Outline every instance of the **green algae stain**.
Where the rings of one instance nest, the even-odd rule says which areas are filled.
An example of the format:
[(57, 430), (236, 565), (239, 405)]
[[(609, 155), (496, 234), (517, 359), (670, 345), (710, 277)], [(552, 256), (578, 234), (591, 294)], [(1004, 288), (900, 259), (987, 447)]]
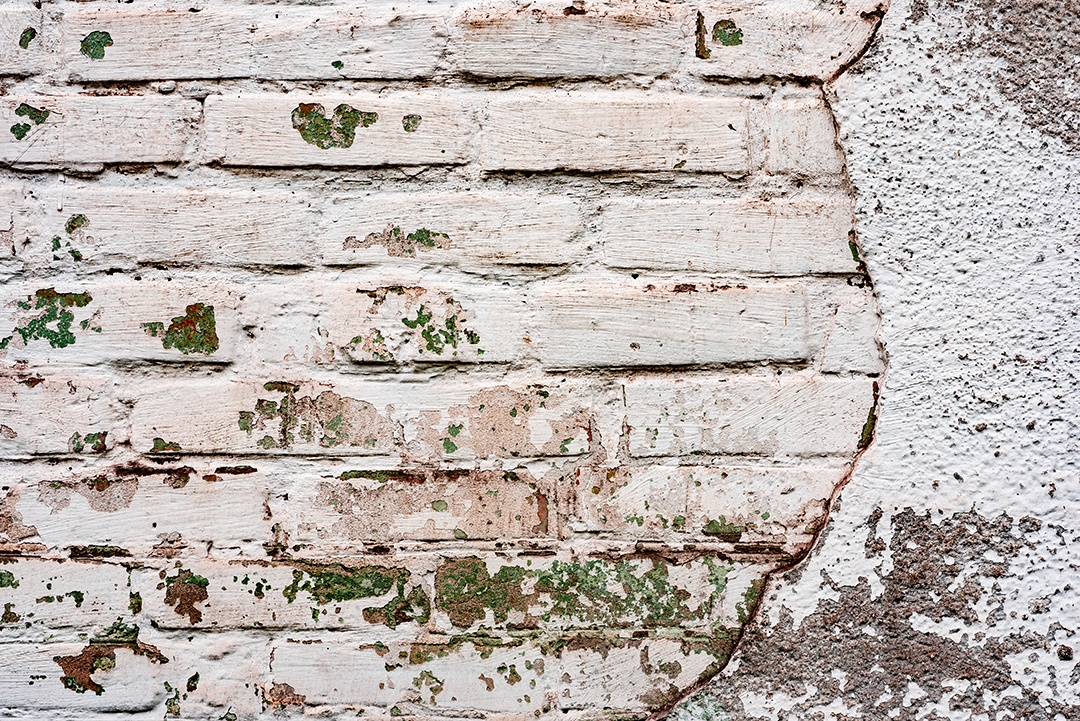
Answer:
[(174, 348), (185, 354), (200, 353), (209, 356), (219, 349), (219, 341), (216, 331), (216, 324), (213, 306), (200, 303), (187, 305), (184, 316), (174, 317), (166, 330), (162, 322), (150, 322), (141, 324), (144, 330), (150, 337), (161, 338), (163, 347), (167, 349)]
[(20, 48), (25, 50), (28, 49), (29, 45), (36, 37), (38, 33), (36, 29), (32, 27), (27, 27), (22, 32), (18, 43)]
[(341, 71), (344, 67), (344, 62), (340, 60), (334, 60), (331, 64), (335, 69)]
[(14, 576), (14, 574), (9, 571), (0, 571), (0, 588), (10, 588), (15, 589), (19, 587), (20, 583)]
[[(63, 348), (74, 343), (76, 338), (71, 328), (76, 316), (72, 309), (84, 307), (92, 301), (92, 296), (88, 293), (59, 293), (53, 288), (39, 290), (26, 301), (21, 301), (16, 305), (21, 309), (38, 311), (36, 316), (27, 320), (23, 326), (14, 329), (26, 346), (33, 340), (47, 340), (52, 348)], [(90, 325), (88, 321), (84, 321), (84, 330)]]
[(434, 511), (438, 512), (444, 512), (448, 510), (448, 503), (444, 500), (439, 499), (432, 502), (431, 506)]
[(714, 41), (719, 43), (724, 46), (737, 46), (742, 44), (743, 31), (738, 28), (733, 20), (729, 19), (717, 21), (713, 26), (712, 35)]
[(23, 140), (30, 132), (34, 126), (44, 124), (52, 112), (46, 109), (37, 108), (26, 103), (21, 103), (15, 110), (15, 116), (24, 117), (30, 122), (17, 123), (10, 126), (10, 131), (17, 140)]
[(354, 143), (356, 126), (369, 127), (379, 119), (377, 113), (360, 111), (346, 104), (340, 104), (335, 108), (332, 116), (328, 118), (322, 105), (315, 103), (300, 103), (292, 113), (292, 125), (306, 142), (321, 149), (340, 148), (349, 148)]
[(93, 31), (83, 38), (81, 42), (80, 49), (82, 54), (94, 60), (99, 60), (105, 58), (105, 48), (113, 45), (113, 40), (110, 34), (105, 31)]
[[(395, 596), (383, 606), (364, 608), (363, 613), (365, 621), (394, 628), (401, 624), (411, 622), (424, 624), (430, 619), (431, 601), (421, 588), (414, 587), (406, 593), (410, 573), (404, 569), (375, 566), (351, 568), (336, 564), (327, 566), (306, 565), (293, 571), (293, 581), (281, 591), (289, 603), (294, 603), (300, 590), (306, 592), (320, 605), (373, 598), (386, 595), (396, 589)], [(320, 614), (327, 612), (313, 607), (313, 618), (316, 622)]]
[(85, 214), (75, 214), (68, 219), (65, 225), (65, 232), (69, 235), (89, 224), (89, 220)]
[(409, 133), (416, 132), (419, 128), (422, 122), (422, 116), (415, 114), (408, 114), (403, 117), (402, 122), (404, 131)]
[(51, 110), (36, 108), (25, 103), (21, 103), (15, 110), (16, 115), (22, 117), (26, 117), (28, 120), (36, 125), (44, 124), (51, 114)]
[(709, 521), (702, 529), (702, 534), (717, 536), (721, 541), (734, 542), (739, 540), (742, 534), (746, 530), (746, 526), (728, 523), (724, 516), (719, 516), (717, 519)]
[(389, 255), (395, 257), (414, 256), (417, 250), (426, 251), (432, 249), (445, 249), (451, 245), (451, 240), (448, 234), (444, 232), (432, 231), (426, 228), (419, 228), (406, 234), (399, 225), (390, 224), (383, 231), (369, 233), (362, 241), (353, 236), (346, 238), (343, 244), (343, 249), (368, 248), (377, 245), (383, 246)]
[(106, 452), (106, 443), (107, 431), (98, 431), (100, 432), (88, 433), (82, 436), (76, 431), (69, 439), (69, 451), (76, 453), (88, 452), (101, 454)]
[(153, 446), (150, 452), (153, 453), (174, 453), (183, 451), (179, 443), (172, 442), (168, 442), (158, 436), (153, 439)]

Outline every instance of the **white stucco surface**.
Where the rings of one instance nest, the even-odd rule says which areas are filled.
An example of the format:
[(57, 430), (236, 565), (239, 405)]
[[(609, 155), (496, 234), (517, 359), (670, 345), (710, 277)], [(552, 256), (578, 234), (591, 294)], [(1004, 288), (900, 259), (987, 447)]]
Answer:
[[(678, 714), (685, 718), (949, 718), (1078, 718), (1077, 665), (1061, 647), (1078, 646), (1077, 517), (1080, 504), (1077, 368), (1080, 355), (1077, 284), (1080, 156), (1001, 93), (1000, 86), (1037, 50), (1016, 36), (1011, 63), (998, 14), (966, 2), (953, 7), (897, 0), (887, 13), (877, 39), (861, 61), (835, 83), (833, 105), (857, 198), (857, 228), (879, 299), (889, 366), (883, 387), (876, 441), (857, 464), (854, 476), (839, 498), (816, 551), (793, 573), (771, 580), (756, 628), (721, 677)], [(987, 550), (968, 560), (971, 540), (990, 531), (944, 537), (941, 543), (905, 542), (904, 553), (924, 561), (920, 574), (893, 585), (926, 584), (943, 605), (962, 586), (970, 592), (933, 619), (882, 594), (894, 569), (893, 520), (905, 511), (974, 531), (966, 511), (988, 520), (1008, 514), (1016, 553)], [(878, 664), (880, 628), (862, 627), (867, 655), (853, 660), (818, 629), (807, 632), (804, 622), (830, 600), (842, 610), (825, 624), (835, 632), (846, 625), (842, 609), (857, 610), (850, 591), (869, 585), (869, 602), (893, 607), (872, 612), (895, 621), (890, 644), (904, 646), (898, 665)], [(1076, 80), (1062, 63), (1060, 78), (1040, 78), (1042, 86), (1058, 86), (1059, 122), (1076, 127), (1075, 103), (1067, 97)], [(927, 672), (942, 661), (921, 634), (950, 639), (950, 652), (969, 660), (962, 675), (943, 662), (941, 679)], [(846, 677), (892, 675), (883, 696)], [(935, 589), (935, 569), (967, 564)], [(868, 549), (878, 508), (877, 534), (887, 546), (878, 554)], [(987, 683), (991, 654), (997, 674), (1006, 663), (1009, 679)], [(777, 661), (797, 652), (800, 648), (797, 674)], [(997, 576), (980, 572), (990, 562), (1004, 566)], [(991, 547), (1005, 537), (984, 539)]]

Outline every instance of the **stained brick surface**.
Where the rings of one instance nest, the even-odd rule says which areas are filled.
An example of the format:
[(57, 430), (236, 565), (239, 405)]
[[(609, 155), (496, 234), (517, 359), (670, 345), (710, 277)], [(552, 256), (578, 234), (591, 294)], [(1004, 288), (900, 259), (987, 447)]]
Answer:
[(200, 8), (187, 3), (14, 3), (0, 10), (0, 554), (0, 712), (102, 719), (135, 712), (156, 717), (244, 719), (285, 713), (325, 715), (636, 718), (664, 710), (725, 666), (770, 573), (803, 557), (826, 520), (830, 500), (873, 435), (879, 373), (876, 305), (853, 228), (852, 199), (824, 86), (864, 49), (884, 8), (864, 3), (477, 3), (252, 4), (228, 1)]

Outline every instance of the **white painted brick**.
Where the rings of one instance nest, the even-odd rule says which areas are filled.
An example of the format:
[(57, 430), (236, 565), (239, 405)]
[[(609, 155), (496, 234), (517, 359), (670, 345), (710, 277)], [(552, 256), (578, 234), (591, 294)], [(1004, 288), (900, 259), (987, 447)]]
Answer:
[(740, 377), (713, 380), (654, 378), (630, 381), (625, 384), (627, 422), (629, 426), (629, 451), (635, 457), (676, 456), (687, 454), (718, 454), (808, 457), (822, 455), (852, 455), (855, 451), (874, 400), (872, 382), (867, 379), (835, 379), (804, 375), (786, 374), (775, 379)]
[[(694, 45), (694, 52), (687, 54), (690, 71), (704, 76), (751, 79), (773, 76), (830, 80), (861, 53), (869, 42), (885, 4), (874, 0), (832, 5), (806, 0), (707, 3), (688, 8), (687, 24), (695, 35), (687, 41)], [(721, 38), (713, 39), (716, 23), (734, 21), (739, 44), (725, 45)], [(704, 54), (697, 47), (699, 32), (704, 42)], [(696, 18), (699, 11), (702, 17), (699, 31)]]
[(797, 173), (813, 176), (840, 174), (844, 169), (844, 159), (836, 141), (835, 123), (831, 113), (819, 91), (794, 93), (770, 100), (767, 106), (769, 132), (767, 169), (769, 173)]
[[(29, 262), (60, 267), (76, 267), (63, 248), (60, 254), (62, 263), (52, 262), (51, 238), (58, 236), (83, 254), (82, 267), (106, 268), (136, 264), (256, 266), (311, 265), (317, 260), (312, 231), (318, 217), (319, 203), (298, 193), (256, 189), (232, 191), (178, 187), (118, 190), (82, 186), (70, 181), (63, 185), (36, 192), (38, 201), (26, 201), (26, 207), (43, 213), (37, 223), (35, 239), (18, 254)], [(67, 220), (81, 213), (87, 220), (75, 239), (65, 233)]]
[[(0, 99), (0, 114), (5, 126), (0, 138), (0, 162), (12, 164), (42, 164), (51, 165), (121, 163), (179, 162), (184, 158), (187, 141), (200, 114), (199, 103), (193, 100), (147, 96), (58, 96), (8, 96)], [(49, 116), (40, 125), (25, 116), (16, 116), (16, 111), (23, 103), (34, 108), (49, 111)], [(20, 141), (6, 126), (22, 123), (31, 127)]]
[[(847, 465), (787, 467), (774, 466), (668, 466), (626, 467), (617, 469), (585, 468), (578, 473), (575, 506), (580, 525), (572, 524), (575, 530), (604, 532), (623, 538), (675, 541), (691, 537), (698, 542), (718, 541), (775, 546), (776, 552), (793, 553), (805, 549), (837, 484), (843, 480), (849, 469)], [(722, 524), (742, 529), (733, 532)]]
[(6, 586), (0, 592), (0, 605), (10, 612), (19, 615), (21, 624), (0, 626), (0, 647), (8, 645), (5, 641), (33, 639), (40, 642), (50, 639), (55, 629), (75, 629), (82, 631), (93, 625), (109, 626), (117, 617), (129, 615), (129, 573), (123, 566), (116, 564), (66, 560), (16, 559), (0, 564), (0, 573), (7, 575)]
[[(564, 265), (573, 263), (582, 250), (576, 239), (582, 228), (581, 209), (575, 201), (563, 195), (523, 192), (502, 192), (486, 189), (482, 192), (426, 193), (369, 193), (362, 197), (337, 198), (323, 210), (318, 241), (324, 263), (335, 265), (355, 265), (385, 263), (403, 265), (411, 263), (458, 265), (469, 269), (489, 265)], [(392, 227), (398, 227), (406, 237), (421, 228), (448, 236), (445, 247), (423, 247), (407, 241), (404, 247), (388, 247), (387, 241), (375, 237)]]
[(849, 372), (876, 375), (885, 371), (882, 352), (878, 345), (876, 337), (879, 321), (875, 300), (870, 288), (851, 288), (840, 296), (838, 307), (824, 347), (820, 370), (827, 373), (838, 373)]
[[(212, 95), (205, 102), (205, 125), (208, 160), (231, 166), (246, 165), (274, 167), (289, 166), (355, 166), (457, 164), (467, 161), (470, 141), (478, 126), (474, 117), (475, 109), (456, 92), (428, 90), (418, 92), (377, 95), (368, 93), (345, 95), (324, 93), (270, 95), (266, 94)], [(322, 117), (331, 118), (341, 103), (358, 111), (377, 113), (379, 119), (367, 127), (358, 124), (350, 147), (321, 147), (307, 143), (293, 124), (293, 111), (313, 104), (322, 105)], [(420, 125), (412, 132), (405, 132), (403, 120), (408, 115), (421, 115)]]
[(481, 139), (481, 163), (486, 170), (579, 170), (591, 172), (624, 171), (669, 171), (684, 161), (686, 171), (745, 173), (749, 171), (747, 112), (750, 101), (732, 97), (689, 97), (680, 94), (598, 91), (524, 90), (495, 96), (489, 101)]
[(690, 365), (745, 362), (769, 359), (795, 361), (808, 357), (805, 290), (798, 284), (747, 286), (711, 286), (688, 284), (655, 286), (641, 282), (632, 283), (599, 277), (586, 282), (553, 283), (536, 292), (534, 302), (541, 312), (536, 335), (541, 362), (550, 367)]
[(472, 540), (494, 540), (555, 536), (555, 485), (550, 479), (534, 477), (526, 468), (483, 471), (476, 470), (380, 469), (350, 462), (343, 467), (302, 474), (293, 472), (280, 476), (280, 486), (270, 495), (269, 508), (299, 556), (311, 558), (352, 554), (360, 543), (392, 543), (403, 540), (450, 541), (461, 538)]
[(450, 20), (451, 39), (450, 44), (454, 67), (462, 72), (483, 77), (609, 77), (623, 75), (662, 75), (674, 71), (685, 47), (680, 9), (664, 3), (648, 1), (587, 3), (580, 14), (566, 14), (567, 2), (533, 2), (526, 7), (503, 2), (481, 2), (468, 5)]
[[(43, 23), (45, 13), (29, 4), (0, 8), (0, 75), (23, 76), (37, 73), (48, 65), (47, 52), (51, 39)], [(27, 48), (20, 47), (23, 34), (28, 28), (34, 31), (33, 37), (27, 43)]]
[(147, 679), (157, 675), (157, 666), (144, 655), (137, 655), (127, 648), (116, 649), (116, 666), (108, 671), (107, 693), (78, 693), (65, 689), (61, 681), (63, 673), (53, 657), (78, 656), (88, 645), (84, 642), (70, 641), (61, 643), (21, 644), (0, 643), (0, 709), (10, 709), (18, 713), (52, 712), (68, 718), (81, 718), (74, 714), (96, 712), (103, 714), (150, 712), (165, 700), (167, 694), (161, 682), (147, 683)]
[[(588, 448), (589, 406), (596, 391), (574, 385), (522, 383), (513, 387), (476, 381), (413, 383), (338, 377), (335, 382), (297, 382), (296, 403), (304, 402), (303, 419), (282, 445), (282, 423), (277, 404), (288, 395), (282, 390), (267, 390), (261, 381), (210, 382), (190, 381), (148, 382), (124, 388), (125, 396), (136, 401), (132, 417), (132, 444), (137, 448), (151, 448), (154, 436), (180, 444), (185, 451), (200, 453), (288, 453), (322, 455), (414, 456), (452, 461), (493, 458), (578, 455)], [(311, 410), (302, 399), (320, 399), (318, 408)], [(310, 439), (305, 437), (310, 423)]]
[[(444, 18), (419, 4), (404, 8), (385, 2), (370, 2), (357, 9), (276, 7), (272, 13), (263, 8), (223, 3), (201, 8), (197, 14), (188, 11), (189, 4), (173, 3), (171, 7), (139, 8), (121, 7), (68, 7), (62, 19), (65, 62), (73, 77), (91, 81), (105, 81), (251, 77), (269, 79), (408, 78), (429, 76), (434, 70), (445, 42)], [(92, 31), (109, 31), (113, 41), (102, 59), (92, 59), (81, 52), (81, 40)]]
[(119, 406), (115, 402), (115, 382), (109, 376), (12, 374), (0, 377), (0, 454), (5, 458), (19, 458), (31, 455), (72, 453), (72, 437), (77, 433), (86, 453), (94, 453), (95, 441), (83, 442), (85, 434), (107, 433), (103, 443), (108, 450), (127, 438)]
[[(109, 464), (67, 462), (62, 468), (35, 466), (5, 469), (4, 474), (28, 479), (29, 483), (20, 489), (17, 510), (24, 524), (37, 530), (33, 539), (54, 552), (67, 554), (71, 547), (110, 546), (122, 549), (135, 557), (203, 556), (210, 548), (218, 556), (241, 555), (263, 557), (262, 543), (271, 537), (271, 521), (264, 517), (264, 503), (268, 494), (266, 474), (243, 462), (164, 457), (151, 460)], [(147, 453), (151, 447), (135, 449)]]
[[(0, 353), (8, 359), (26, 362), (35, 368), (50, 363), (93, 365), (112, 360), (141, 360), (224, 363), (232, 358), (240, 329), (237, 323), (238, 291), (222, 282), (186, 282), (179, 279), (175, 282), (94, 282), (56, 288), (8, 285), (5, 290), (13, 299), (0, 315), (4, 337), (11, 339)], [(69, 295), (55, 300), (48, 294), (54, 292)], [(66, 322), (70, 327), (66, 332), (59, 325)], [(44, 330), (37, 328), (44, 321)]]
[(620, 268), (676, 270), (723, 273), (743, 272), (785, 276), (794, 276), (812, 273), (849, 273), (858, 270), (847, 245), (854, 220), (851, 200), (847, 196), (826, 196), (821, 197), (710, 199), (617, 199), (606, 205), (601, 218), (605, 262), (610, 266)]

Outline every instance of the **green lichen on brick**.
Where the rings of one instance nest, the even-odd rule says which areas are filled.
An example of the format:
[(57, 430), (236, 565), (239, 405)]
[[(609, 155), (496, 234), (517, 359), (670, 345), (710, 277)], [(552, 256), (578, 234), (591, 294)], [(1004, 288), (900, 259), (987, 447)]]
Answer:
[(403, 569), (396, 569), (374, 566), (354, 569), (338, 565), (325, 567), (305, 566), (303, 570), (298, 569), (293, 571), (293, 582), (283, 590), (283, 594), (290, 603), (294, 601), (299, 591), (306, 591), (322, 605), (332, 602), (337, 602), (381, 596), (387, 594), (400, 581), (408, 578), (408, 572)]
[(28, 120), (36, 125), (44, 124), (51, 114), (51, 110), (36, 108), (25, 103), (21, 103), (15, 110), (16, 115), (22, 117), (26, 117)]
[(336, 60), (331, 62), (331, 66), (340, 71), (344, 68), (344, 62), (340, 60)]
[(92, 31), (82, 39), (80, 49), (82, 54), (92, 59), (97, 60), (105, 58), (105, 48), (113, 46), (113, 40), (109, 32), (103, 31)]
[(858, 447), (859, 450), (863, 450), (869, 446), (873, 440), (875, 430), (877, 421), (877, 412), (879, 393), (879, 387), (876, 381), (873, 384), (873, 402), (861, 432)]
[(21, 337), (25, 346), (36, 340), (45, 340), (54, 348), (63, 348), (74, 343), (76, 338), (71, 328), (76, 316), (72, 309), (86, 307), (92, 300), (90, 293), (59, 293), (53, 288), (39, 290), (26, 301), (17, 302), (17, 307), (26, 311), (38, 311), (37, 315), (25, 321), (24, 325), (15, 327), (13, 331)]
[(183, 451), (179, 443), (165, 441), (163, 438), (155, 437), (153, 440), (153, 446), (150, 452), (153, 453), (174, 453)]
[(91, 453), (106, 453), (106, 443), (107, 431), (99, 431), (81, 435), (76, 431), (69, 439), (69, 451), (76, 453), (90, 452)]
[(38, 33), (36, 29), (32, 27), (27, 27), (22, 32), (18, 41), (19, 47), (25, 50), (28, 49), (29, 45), (36, 37)]
[(10, 588), (15, 589), (19, 587), (20, 583), (18, 579), (17, 580), (12, 572), (0, 570), (0, 588)]
[(319, 103), (300, 103), (292, 113), (292, 125), (300, 134), (304, 141), (321, 149), (340, 148), (349, 148), (354, 143), (356, 126), (369, 127), (379, 119), (377, 113), (360, 111), (346, 104), (340, 104), (335, 108), (332, 116), (328, 118), (325, 114), (325, 108)]
[(15, 116), (24, 117), (30, 122), (16, 123), (10, 126), (10, 131), (17, 140), (23, 140), (29, 133), (35, 125), (40, 125), (44, 124), (52, 112), (46, 109), (37, 108), (26, 103), (22, 103), (15, 109)]
[(706, 22), (703, 14), (698, 10), (696, 17), (695, 40), (695, 53), (698, 58), (707, 59), (711, 56), (711, 51), (708, 47), (706, 35)]
[(415, 114), (408, 114), (403, 117), (402, 122), (404, 131), (409, 133), (416, 132), (419, 128), (422, 122), (422, 116)]
[(383, 231), (369, 233), (363, 240), (359, 240), (354, 236), (350, 236), (343, 242), (343, 249), (369, 248), (378, 245), (384, 246), (389, 256), (396, 257), (415, 256), (417, 250), (425, 251), (433, 249), (444, 249), (450, 247), (451, 239), (447, 233), (435, 231), (422, 227), (407, 233), (399, 225), (389, 224)]
[[(406, 622), (425, 623), (430, 619), (431, 607), (430, 600), (419, 585), (409, 588), (410, 574), (406, 569), (375, 566), (352, 568), (337, 564), (317, 566), (309, 563), (293, 570), (293, 580), (281, 593), (292, 604), (302, 590), (320, 605), (359, 600), (384, 596), (396, 590), (395, 596), (383, 606), (364, 608), (363, 613), (366, 622), (385, 625), (392, 628)], [(314, 620), (318, 620), (316, 612)]]
[(741, 601), (736, 603), (736, 609), (740, 625), (745, 624), (753, 614), (760, 600), (765, 583), (765, 579), (755, 579), (747, 588), (744, 592)]
[(213, 306), (202, 303), (195, 303), (186, 307), (184, 316), (174, 317), (167, 329), (162, 322), (148, 322), (142, 324), (143, 331), (152, 337), (161, 338), (163, 348), (179, 350), (183, 354), (199, 353), (205, 355), (211, 355), (219, 349), (219, 341), (216, 331), (216, 321)]
[(624, 561), (591, 560), (580, 562), (553, 561), (547, 569), (537, 569), (506, 565), (491, 575), (484, 560), (474, 557), (449, 560), (436, 570), (436, 607), (447, 613), (455, 626), (466, 628), (486, 619), (489, 612), (496, 624), (506, 623), (515, 611), (522, 615), (514, 623), (524, 628), (536, 628), (542, 622), (573, 620), (582, 623), (616, 627), (640, 625), (648, 627), (670, 626), (707, 618), (722, 598), (723, 585), (715, 585), (711, 594), (694, 607), (689, 604), (691, 592), (672, 583), (669, 576), (669, 563), (655, 557), (650, 565)]
[(433, 313), (422, 304), (417, 310), (415, 318), (402, 318), (401, 322), (410, 329), (419, 330), (425, 349), (438, 355), (442, 355), (447, 348), (454, 348), (454, 356), (460, 344), (467, 342), (471, 345), (477, 345), (480, 341), (479, 335), (468, 329), (459, 326), (457, 314), (451, 315), (444, 319), (441, 324), (433, 320)]
[(724, 46), (737, 46), (742, 44), (743, 31), (737, 27), (733, 19), (724, 19), (715, 23), (712, 30), (712, 37), (714, 41), (719, 43)]
[(746, 529), (746, 525), (739, 525), (727, 522), (724, 516), (719, 516), (714, 520), (710, 520), (702, 529), (702, 533), (706, 535), (718, 536), (722, 541), (733, 542), (738, 541), (742, 534)]
[(458, 449), (457, 445), (449, 438), (444, 438), (442, 442), (444, 452), (447, 454), (451, 454), (457, 451)]
[(257, 399), (254, 411), (240, 411), (237, 425), (249, 435), (255, 431), (267, 429), (275, 421), (280, 425), (274, 435), (265, 435), (256, 442), (263, 449), (288, 448), (297, 443), (316, 443), (322, 447), (354, 446), (377, 447), (380, 440), (391, 443), (396, 429), (392, 422), (384, 420), (372, 404), (325, 391), (313, 398), (306, 396), (297, 397), (298, 385), (282, 382), (271, 382), (263, 385), (266, 391), (283, 393), (284, 397), (277, 401), (263, 398)]
[(71, 216), (70, 216), (65, 225), (65, 231), (69, 236), (88, 224), (89, 220), (85, 214), (76, 214)]
[(434, 511), (439, 512), (443, 512), (447, 511), (448, 507), (448, 503), (444, 500), (439, 499), (432, 502), (431, 506)]

